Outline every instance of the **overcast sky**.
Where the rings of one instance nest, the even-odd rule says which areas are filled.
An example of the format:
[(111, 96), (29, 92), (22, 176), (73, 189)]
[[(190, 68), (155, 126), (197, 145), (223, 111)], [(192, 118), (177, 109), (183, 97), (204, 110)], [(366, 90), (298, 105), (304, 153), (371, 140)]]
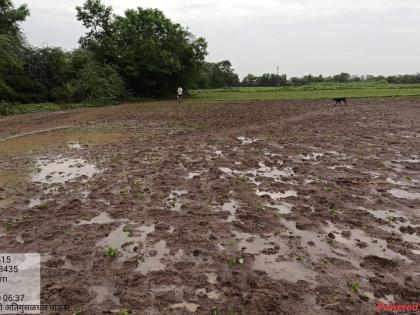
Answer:
[[(260, 74), (267, 72), (275, 73), (278, 64), (281, 73), (285, 73), (291, 76), (311, 73), (329, 75), (344, 71), (354, 74), (395, 74), (420, 72), (420, 0), (227, 0), (103, 0), (113, 6), (116, 13), (122, 14), (126, 8), (133, 8), (138, 6), (159, 8), (174, 21), (188, 27), (197, 36), (203, 36), (208, 40), (209, 61), (230, 60), (241, 77), (249, 73)], [(84, 0), (14, 0), (16, 4), (27, 3), (31, 11), (31, 15), (23, 26), (30, 44), (37, 45), (61, 46), (69, 49), (77, 47), (77, 40), (85, 31), (75, 17), (75, 6), (83, 4)]]

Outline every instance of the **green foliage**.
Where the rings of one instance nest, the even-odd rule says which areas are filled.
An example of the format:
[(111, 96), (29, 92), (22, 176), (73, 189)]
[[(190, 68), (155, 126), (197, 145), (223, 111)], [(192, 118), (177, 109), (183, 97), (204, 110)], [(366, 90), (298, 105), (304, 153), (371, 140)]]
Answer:
[(197, 78), (195, 86), (199, 88), (211, 88), (234, 87), (239, 86), (240, 84), (239, 78), (232, 68), (231, 62), (225, 59), (224, 61), (213, 63), (206, 62), (201, 68)]
[(107, 246), (105, 249), (105, 254), (106, 256), (114, 258), (118, 256), (118, 250), (115, 248)]
[(320, 83), (294, 87), (290, 86), (283, 86), (279, 88), (267, 87), (248, 87), (221, 89), (193, 90), (189, 91), (190, 97), (196, 100), (209, 101), (239, 101), (262, 100), (266, 100), (315, 99), (325, 99), (329, 100), (337, 96), (342, 97), (354, 98), (363, 97), (379, 97), (402, 96), (420, 96), (420, 84), (412, 84), (408, 85), (396, 84), (385, 84), (378, 82), (358, 82), (356, 83)]
[(90, 104), (97, 105), (101, 105), (112, 104), (123, 98), (126, 93), (125, 90), (125, 86), (124, 82), (117, 72), (112, 66), (106, 65), (102, 66), (95, 62), (91, 62), (84, 67), (77, 82), (75, 91), (78, 98), (82, 100), (87, 100)]
[(128, 310), (122, 310), (117, 314), (120, 315), (129, 315), (129, 314)]
[(29, 220), (31, 218), (28, 216), (19, 216), (21, 217), (17, 217), (13, 219), (11, 219), (9, 220), (6, 225), (7, 229), (10, 229), (20, 224)]
[(351, 291), (355, 292), (359, 292), (358, 291), (360, 288), (360, 283), (357, 281), (353, 283), (349, 282), (347, 283)]
[(13, 112), (10, 104), (4, 101), (0, 101), (0, 115), (11, 115)]
[(22, 5), (17, 8), (16, 9), (11, 0), (0, 0), (0, 34), (5, 34), (9, 35), (16, 36), (20, 33), (20, 28), (19, 23), (25, 21), (26, 17), (30, 14), (28, 7), (26, 5)]
[(114, 15), (110, 7), (106, 7), (98, 0), (87, 0), (83, 7), (78, 7), (77, 18), (88, 28), (88, 32), (80, 41), (83, 47), (93, 52), (98, 62), (115, 65), (121, 75), (134, 95), (143, 96), (160, 96), (174, 93), (179, 85), (188, 85), (197, 73), (204, 60), (207, 44), (203, 38), (196, 38), (179, 24), (172, 23), (161, 11), (154, 9), (144, 9), (139, 7), (135, 10), (127, 10), (123, 16)]
[(228, 261), (228, 265), (231, 267), (234, 267), (238, 265), (244, 264), (245, 260), (244, 257), (229, 257)]

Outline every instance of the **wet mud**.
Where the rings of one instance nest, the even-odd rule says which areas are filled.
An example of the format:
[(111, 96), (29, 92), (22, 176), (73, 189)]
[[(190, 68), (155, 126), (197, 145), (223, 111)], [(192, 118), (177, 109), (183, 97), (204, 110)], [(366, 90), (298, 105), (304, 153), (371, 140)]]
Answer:
[(355, 99), (347, 107), (333, 106), (327, 101), (262, 102), (197, 104), (151, 103), (53, 113), (42, 113), (0, 118), (0, 245), (3, 252), (38, 252), (42, 254), (42, 304), (67, 304), (84, 314), (117, 314), (124, 309), (135, 314), (374, 314), (377, 303), (419, 303), (420, 297), (420, 100), (416, 98)]

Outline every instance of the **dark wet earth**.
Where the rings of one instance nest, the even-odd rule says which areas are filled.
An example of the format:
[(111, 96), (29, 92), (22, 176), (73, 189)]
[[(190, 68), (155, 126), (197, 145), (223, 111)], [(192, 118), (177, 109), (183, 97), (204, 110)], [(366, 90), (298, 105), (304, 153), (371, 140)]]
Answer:
[(336, 107), (321, 101), (268, 102), (195, 104), (154, 103), (0, 118), (0, 245), (3, 252), (38, 252), (42, 254), (42, 304), (67, 304), (77, 314), (118, 314), (124, 309), (130, 314), (374, 314), (377, 303), (419, 303), (420, 294), (420, 98), (389, 98), (353, 100), (348, 107)]

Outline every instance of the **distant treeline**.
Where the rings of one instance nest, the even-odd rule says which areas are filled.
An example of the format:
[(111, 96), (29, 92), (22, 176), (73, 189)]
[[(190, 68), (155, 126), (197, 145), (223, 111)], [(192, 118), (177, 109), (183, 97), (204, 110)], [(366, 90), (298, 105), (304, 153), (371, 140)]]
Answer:
[(288, 78), (285, 74), (280, 75), (267, 73), (260, 76), (249, 74), (240, 81), (238, 76), (234, 71), (230, 62), (226, 60), (218, 63), (206, 63), (201, 70), (199, 78), (193, 85), (193, 87), (202, 89), (211, 88), (238, 87), (265, 87), (288, 86), (299, 86), (316, 83), (329, 83), (372, 82), (380, 82), (392, 84), (413, 84), (420, 83), (420, 73), (409, 75), (376, 76), (372, 75), (351, 75), (347, 73), (342, 73), (331, 76), (324, 76), (320, 75), (316, 76), (310, 74), (300, 77), (292, 77)]
[(285, 75), (270, 74), (266, 73), (261, 76), (257, 76), (249, 74), (241, 81), (240, 85), (246, 87), (265, 87), (286, 86), (288, 85), (293, 86), (297, 86), (316, 83), (331, 82), (341, 83), (356, 82), (383, 82), (393, 84), (411, 84), (420, 83), (420, 73), (412, 75), (403, 75), (383, 76), (381, 75), (377, 76), (369, 75), (363, 76), (351, 75), (347, 73), (342, 73), (332, 76), (314, 76), (310, 74), (302, 77), (293, 77), (289, 78)]

